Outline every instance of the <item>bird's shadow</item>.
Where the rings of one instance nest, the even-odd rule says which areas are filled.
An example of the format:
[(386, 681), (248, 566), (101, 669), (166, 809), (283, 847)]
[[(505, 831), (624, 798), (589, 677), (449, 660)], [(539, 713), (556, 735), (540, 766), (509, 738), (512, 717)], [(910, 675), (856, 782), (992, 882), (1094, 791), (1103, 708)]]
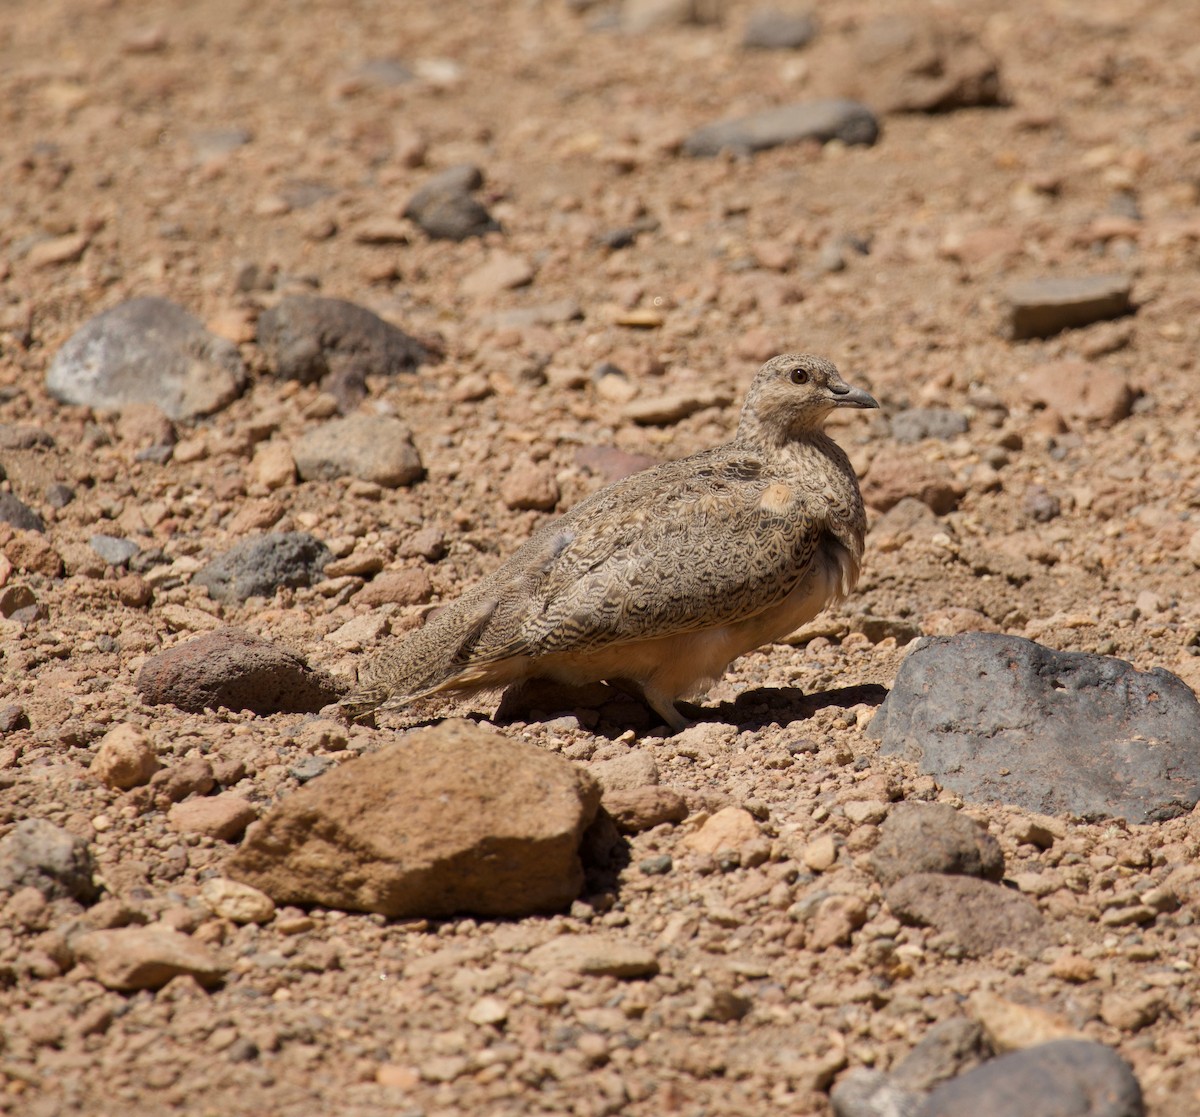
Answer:
[(821, 710), (832, 707), (847, 709), (862, 704), (878, 708), (888, 694), (887, 688), (878, 684), (861, 684), (808, 693), (797, 687), (765, 687), (744, 691), (733, 702), (724, 702), (712, 707), (702, 707), (681, 703), (681, 711), (701, 722), (736, 725), (740, 730), (756, 730), (772, 725), (782, 725), (811, 718)]

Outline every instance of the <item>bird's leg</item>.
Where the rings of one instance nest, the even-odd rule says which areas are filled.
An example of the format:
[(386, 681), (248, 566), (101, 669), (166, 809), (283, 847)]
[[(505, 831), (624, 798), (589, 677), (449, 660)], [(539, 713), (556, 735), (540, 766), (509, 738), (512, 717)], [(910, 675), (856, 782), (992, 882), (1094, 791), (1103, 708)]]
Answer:
[(663, 692), (651, 686), (643, 686), (642, 691), (642, 697), (652, 710), (659, 715), (674, 733), (678, 733), (687, 728), (690, 723), (678, 710), (671, 699)]

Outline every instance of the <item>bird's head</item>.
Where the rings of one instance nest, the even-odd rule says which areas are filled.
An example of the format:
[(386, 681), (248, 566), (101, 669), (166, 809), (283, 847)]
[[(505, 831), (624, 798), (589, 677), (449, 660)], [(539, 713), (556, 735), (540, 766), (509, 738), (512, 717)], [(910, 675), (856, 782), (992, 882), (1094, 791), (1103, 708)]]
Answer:
[(878, 408), (878, 402), (865, 390), (848, 386), (832, 362), (810, 354), (786, 354), (771, 358), (757, 373), (748, 391), (742, 412), (739, 435), (781, 442), (820, 430), (829, 414), (837, 408)]

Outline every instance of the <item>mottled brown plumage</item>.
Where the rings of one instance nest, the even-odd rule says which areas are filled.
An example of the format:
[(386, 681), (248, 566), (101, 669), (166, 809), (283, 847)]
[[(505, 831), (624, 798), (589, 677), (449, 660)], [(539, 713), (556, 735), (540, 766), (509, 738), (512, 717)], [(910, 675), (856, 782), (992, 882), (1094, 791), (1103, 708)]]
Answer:
[(348, 715), (359, 718), (377, 707), (395, 708), (443, 690), (477, 691), (544, 676), (575, 684), (604, 680), (632, 684), (675, 731), (687, 725), (673, 704), (677, 698), (706, 691), (736, 657), (760, 645), (780, 639), (850, 592), (858, 581), (866, 523), (857, 479), (844, 453), (823, 431), (824, 420), (837, 407), (873, 408), (879, 405), (865, 391), (848, 387), (831, 363), (812, 355), (782, 355), (764, 364), (749, 388), (736, 437), (725, 445), (630, 476), (601, 490), (535, 533), (509, 560), (415, 633), (389, 644), (363, 664), (360, 689), (342, 703)]

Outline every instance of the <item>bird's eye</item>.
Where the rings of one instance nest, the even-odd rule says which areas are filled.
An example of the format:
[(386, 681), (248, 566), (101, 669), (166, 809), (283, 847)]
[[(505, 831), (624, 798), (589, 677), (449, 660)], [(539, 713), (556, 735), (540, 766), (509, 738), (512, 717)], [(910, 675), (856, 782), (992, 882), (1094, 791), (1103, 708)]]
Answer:
[(798, 385), (804, 385), (808, 383), (810, 378), (808, 371), (802, 368), (795, 368), (790, 373), (790, 379), (793, 384)]

